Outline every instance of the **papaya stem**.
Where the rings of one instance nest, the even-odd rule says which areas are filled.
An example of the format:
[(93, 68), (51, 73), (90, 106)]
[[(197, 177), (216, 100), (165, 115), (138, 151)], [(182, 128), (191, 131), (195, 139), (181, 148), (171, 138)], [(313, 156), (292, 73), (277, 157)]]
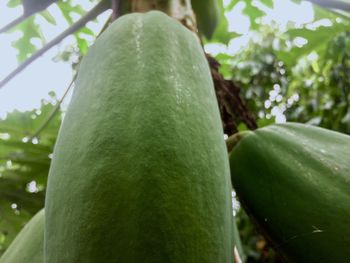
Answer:
[(105, 11), (110, 7), (110, 2), (107, 0), (102, 0), (92, 9), (88, 13), (59, 35), (35, 53), (28, 59), (21, 64), (0, 82), (0, 89), (5, 85), (19, 73), (25, 69), (29, 65), (38, 58), (51, 48), (60, 42), (66, 37), (75, 32), (84, 26), (88, 22), (96, 18), (100, 14)]

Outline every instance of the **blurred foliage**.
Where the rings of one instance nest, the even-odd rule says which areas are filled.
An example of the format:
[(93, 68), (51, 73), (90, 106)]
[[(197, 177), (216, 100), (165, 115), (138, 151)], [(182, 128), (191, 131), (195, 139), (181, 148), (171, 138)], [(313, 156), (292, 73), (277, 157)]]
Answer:
[(327, 51), (321, 56), (315, 53), (315, 59), (307, 59), (295, 68), (292, 81), (290, 83), (290, 89), (300, 94), (300, 102), (287, 112), (288, 119), (301, 122), (306, 122), (316, 125), (350, 134), (350, 109), (349, 105), (350, 97), (350, 30), (336, 35), (327, 45)]
[[(64, 18), (65, 18), (69, 25), (71, 25), (75, 22), (72, 18), (74, 13), (81, 17), (82, 16), (87, 12), (83, 9), (81, 5), (75, 4), (72, 3), (74, 2), (70, 0), (68, 1), (58, 1), (58, 3), (57, 4)], [(73, 34), (76, 40), (77, 46), (81, 54), (86, 54), (89, 45), (88, 41), (84, 38), (84, 35), (93, 36), (95, 36), (94, 32), (86, 26), (81, 29), (77, 32)]]
[[(260, 127), (276, 122), (294, 121), (316, 125), (350, 134), (350, 20), (344, 12), (340, 13), (333, 8), (325, 9), (314, 5), (314, 21), (300, 25), (290, 21), (283, 29), (274, 21), (267, 23), (263, 20), (274, 7), (277, 0), (248, 0), (244, 1), (228, 0), (221, 4), (221, 21), (211, 41), (203, 39), (205, 45), (215, 45), (223, 51), (212, 55), (221, 63), (220, 72), (228, 79), (232, 79), (241, 89), (241, 95), (257, 118)], [(31, 138), (43, 124), (55, 106), (44, 101), (40, 109), (22, 113), (16, 111), (8, 115), (6, 119), (0, 121), (0, 255), (24, 223), (44, 205), (44, 191), (53, 147), (61, 120), (61, 113), (57, 114), (47, 127), (36, 138)], [(237, 221), (245, 254), (249, 263), (268, 262), (280, 262), (274, 251), (257, 231), (244, 211), (240, 210), (237, 217)], [(37, 47), (31, 42), (34, 38), (42, 44), (46, 43), (34, 16), (15, 28), (24, 34), (13, 44), (19, 51), (18, 59), (22, 61), (36, 51)], [(88, 45), (83, 35), (94, 36), (93, 32), (86, 27), (75, 34), (76, 45), (66, 47), (56, 58), (71, 63), (74, 71), (81, 57), (86, 52)], [(229, 30), (229, 26), (233, 21), (228, 21), (228, 14), (239, 5), (241, 6), (241, 14), (247, 18), (250, 24), (249, 31), (245, 33)], [(72, 17), (83, 15), (86, 11), (72, 0), (58, 2), (57, 6), (69, 25), (73, 23)], [(47, 9), (36, 16), (43, 16), (48, 23), (55, 24), (55, 20)], [(239, 50), (231, 51), (230, 48), (239, 42), (244, 43)], [(17, 6), (21, 2), (17, 0), (9, 0), (9, 6)], [(301, 4), (299, 0), (292, 1)]]
[(57, 103), (57, 100), (52, 93), (52, 101), (42, 101), (41, 108), (25, 112), (14, 111), (8, 114), (4, 120), (0, 120), (0, 254), (4, 251), (24, 224), (39, 210), (44, 206), (44, 196), (48, 172), (50, 164), (53, 149), (61, 121), (61, 114), (57, 114), (40, 134), (36, 137), (31, 137), (39, 130), (55, 108)]

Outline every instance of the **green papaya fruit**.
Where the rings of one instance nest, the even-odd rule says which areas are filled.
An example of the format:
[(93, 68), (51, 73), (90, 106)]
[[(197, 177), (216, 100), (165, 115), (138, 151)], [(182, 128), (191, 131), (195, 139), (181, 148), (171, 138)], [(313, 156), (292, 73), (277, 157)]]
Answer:
[(268, 126), (252, 132), (245, 133), (241, 140), (235, 145), (230, 155), (230, 160), (232, 183), (243, 206), (259, 227), (262, 232), (280, 253), (286, 262), (309, 263), (324, 263), (328, 262), (349, 263), (350, 257), (350, 136), (318, 127), (294, 123), (287, 123)]
[(29, 221), (19, 233), (2, 256), (0, 259), (0, 263), (44, 263), (43, 255), (44, 247), (43, 249), (44, 237), (44, 224), (45, 216), (44, 209), (42, 209)]
[(207, 39), (210, 39), (212, 36), (219, 23), (220, 17), (220, 10), (218, 0), (191, 0), (191, 4), (196, 16), (198, 29)]
[(73, 95), (59, 133), (49, 174), (46, 201), (45, 263), (101, 263), (117, 262), (126, 263), (185, 263), (190, 262), (213, 263), (231, 263), (233, 254), (231, 188), (228, 157), (223, 136), (219, 112), (209, 68), (202, 48), (194, 35), (177, 21), (158, 11), (143, 14), (135, 13), (123, 16), (115, 21), (97, 40), (81, 63)]

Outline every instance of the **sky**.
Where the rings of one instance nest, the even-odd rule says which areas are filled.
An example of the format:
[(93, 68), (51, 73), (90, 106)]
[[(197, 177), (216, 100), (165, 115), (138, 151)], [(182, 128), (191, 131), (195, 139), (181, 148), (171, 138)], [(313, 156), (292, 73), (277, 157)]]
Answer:
[[(0, 118), (4, 118), (7, 112), (13, 111), (15, 109), (22, 111), (38, 108), (42, 99), (49, 99), (49, 92), (54, 91), (59, 99), (62, 96), (72, 78), (72, 71), (69, 63), (59, 62), (54, 62), (53, 58), (59, 51), (63, 51), (64, 47), (75, 42), (73, 37), (68, 37), (60, 44), (50, 50), (44, 55), (33, 63), (0, 90)], [(307, 2), (297, 5), (288, 0), (279, 0), (275, 2), (274, 9), (270, 9), (266, 10), (268, 16), (262, 21), (267, 24), (272, 21), (278, 22), (282, 30), (290, 20), (291, 21), (302, 24), (307, 22), (311, 22), (313, 18), (313, 13), (311, 4)], [(243, 36), (231, 42), (228, 46), (220, 45), (210, 45), (206, 46), (206, 51), (213, 54), (223, 51), (233, 54), (245, 46), (249, 39), (249, 19), (241, 14), (244, 5), (243, 1), (237, 4), (233, 10), (226, 14), (229, 21), (229, 29), (244, 35)], [(17, 51), (10, 44), (22, 35), (17, 31), (12, 33), (0, 34), (0, 79), (2, 79), (9, 73), (19, 65), (16, 58)], [(57, 26), (50, 25), (42, 18), (38, 16), (37, 21), (41, 26), (45, 39), (49, 41), (69, 26), (62, 17), (57, 7), (53, 4), (48, 10), (56, 18)], [(0, 27), (1, 27), (20, 15), (22, 11), (21, 8), (12, 9), (6, 6), (7, 1), (0, 1)], [(98, 33), (110, 13), (106, 12), (99, 16), (97, 23), (90, 23), (88, 27)], [(77, 0), (74, 2), (80, 4), (87, 9), (91, 8), (91, 4), (89, 1)], [(66, 106), (70, 98), (67, 98), (63, 106)], [(231, 0), (224, 0), (224, 4), (228, 4)], [(259, 5), (259, 1), (255, 2)]]

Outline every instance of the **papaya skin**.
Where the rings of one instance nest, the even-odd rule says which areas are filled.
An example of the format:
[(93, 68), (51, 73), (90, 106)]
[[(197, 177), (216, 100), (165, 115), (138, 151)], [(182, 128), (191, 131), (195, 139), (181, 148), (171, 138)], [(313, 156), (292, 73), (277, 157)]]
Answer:
[(243, 206), (265, 236), (272, 244), (286, 262), (311, 263), (317, 263), (330, 262), (345, 263), (349, 262), (350, 256), (350, 186), (350, 136), (305, 124), (287, 123), (268, 126), (257, 130), (244, 137), (235, 146), (230, 154), (231, 175), (233, 186)]
[(46, 198), (45, 263), (101, 263), (140, 263), (188, 263), (192, 262), (211, 263), (233, 263), (231, 187), (229, 175), (229, 166), (217, 102), (209, 69), (203, 50), (194, 35), (177, 21), (156, 10), (145, 14), (136, 13), (123, 16), (115, 21), (97, 40), (81, 63), (73, 96), (59, 133), (50, 170)]
[(0, 259), (0, 263), (44, 263), (43, 249), (44, 251), (44, 224), (45, 216), (44, 209), (42, 209), (29, 221), (19, 233), (2, 256)]

